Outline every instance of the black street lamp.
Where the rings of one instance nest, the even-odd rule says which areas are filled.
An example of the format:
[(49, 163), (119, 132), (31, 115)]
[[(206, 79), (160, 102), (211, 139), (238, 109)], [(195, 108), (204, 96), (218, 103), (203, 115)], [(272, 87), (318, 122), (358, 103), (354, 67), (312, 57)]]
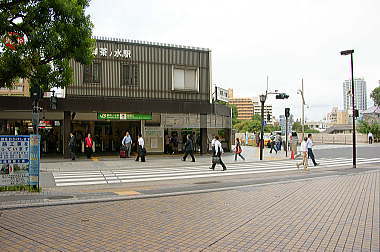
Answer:
[(261, 132), (260, 149), (260, 160), (263, 160), (263, 156), (264, 140), (264, 104), (266, 100), (267, 96), (265, 95), (260, 95), (261, 109)]
[(341, 55), (350, 55), (351, 57), (351, 75), (352, 93), (351, 91), (352, 99), (352, 109), (353, 135), (353, 168), (356, 168), (356, 141), (355, 122), (356, 113), (355, 108), (355, 100), (354, 83), (353, 64), (353, 56), (354, 50), (346, 50), (344, 51), (340, 51)]

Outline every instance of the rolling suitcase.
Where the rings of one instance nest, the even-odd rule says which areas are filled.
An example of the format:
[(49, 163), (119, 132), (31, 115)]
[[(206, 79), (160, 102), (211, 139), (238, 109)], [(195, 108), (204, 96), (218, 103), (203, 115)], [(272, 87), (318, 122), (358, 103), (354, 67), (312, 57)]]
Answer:
[(120, 158), (126, 158), (126, 151), (124, 150), (120, 150)]

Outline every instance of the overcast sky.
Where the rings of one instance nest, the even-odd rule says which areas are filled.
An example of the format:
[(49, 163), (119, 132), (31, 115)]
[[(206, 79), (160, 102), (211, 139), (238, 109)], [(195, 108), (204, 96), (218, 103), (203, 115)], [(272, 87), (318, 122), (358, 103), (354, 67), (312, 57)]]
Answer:
[[(289, 107), (296, 118), (300, 117), (301, 105), (301, 97), (296, 92), (301, 86), (301, 78), (304, 78), (305, 98), (309, 107), (306, 111), (307, 120), (320, 120), (335, 106), (343, 107), (342, 81), (350, 78), (350, 61), (348, 56), (340, 56), (340, 50), (354, 49), (354, 77), (364, 77), (367, 82), (367, 94), (379, 85), (380, 75), (379, 63), (380, 57), (380, 0), (293, 0), (209, 1), (141, 0), (137, 1), (125, 0), (92, 0), (88, 11), (94, 24), (94, 35), (169, 43), (210, 48), (212, 52), (212, 83), (225, 88), (234, 88), (235, 96), (246, 97), (257, 96), (266, 90), (266, 76), (269, 76), (269, 90), (277, 89), (290, 95), (289, 100), (283, 101), (270, 98), (269, 102), (273, 104), (275, 117), (282, 113), (285, 107)], [(369, 99), (370, 106), (374, 103)]]

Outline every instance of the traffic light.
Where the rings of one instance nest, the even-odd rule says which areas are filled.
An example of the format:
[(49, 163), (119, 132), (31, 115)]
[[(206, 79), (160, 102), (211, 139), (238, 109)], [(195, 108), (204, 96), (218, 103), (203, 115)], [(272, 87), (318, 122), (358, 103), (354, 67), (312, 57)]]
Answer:
[(281, 93), (276, 95), (276, 99), (288, 99), (289, 97), (290, 96), (285, 93)]
[(50, 105), (52, 110), (56, 110), (57, 108), (57, 106), (58, 100), (56, 96), (51, 96), (50, 99)]
[(269, 113), (267, 115), (267, 121), (269, 122), (271, 119), (271, 117)]
[(41, 99), (42, 97), (43, 99), (43, 93), (42, 89), (38, 86), (33, 86), (30, 88), (30, 92), (31, 98), (35, 101), (37, 101)]
[(359, 117), (359, 110), (355, 109), (354, 113), (354, 117), (357, 118)]
[(290, 108), (285, 108), (285, 116), (287, 119), (290, 115)]

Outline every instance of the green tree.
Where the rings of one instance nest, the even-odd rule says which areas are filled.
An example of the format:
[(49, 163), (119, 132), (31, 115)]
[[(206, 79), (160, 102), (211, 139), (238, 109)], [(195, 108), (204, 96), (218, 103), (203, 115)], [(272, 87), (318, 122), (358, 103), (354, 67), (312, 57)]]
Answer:
[(379, 124), (375, 122), (371, 123), (366, 121), (359, 121), (358, 124), (358, 129), (357, 127), (358, 132), (363, 134), (367, 134), (370, 132), (374, 135), (375, 139), (376, 139), (380, 138), (380, 126)]
[(93, 58), (92, 54), (95, 42), (91, 37), (93, 26), (88, 15), (85, 14), (85, 9), (89, 4), (89, 0), (7, 0), (0, 3), (0, 34), (15, 42), (17, 41), (17, 36), (24, 38), (25, 42), (12, 49), (1, 43), (0, 48), (0, 87), (11, 87), (14, 82), (19, 78), (29, 79), (31, 86), (39, 86), (44, 90), (48, 90), (52, 87), (63, 87), (69, 85), (72, 81), (72, 71), (69, 65), (70, 60), (75, 60), (83, 64), (90, 64)]
[(279, 126), (270, 125), (266, 125), (264, 128), (264, 132), (269, 133), (276, 131), (281, 131), (281, 127)]
[(232, 108), (232, 124), (234, 125), (240, 121), (237, 119), (238, 115), (238, 111), (236, 105), (232, 104), (228, 104), (228, 106)]
[(375, 88), (371, 93), (370, 96), (373, 100), (376, 106), (380, 106), (380, 87)]

